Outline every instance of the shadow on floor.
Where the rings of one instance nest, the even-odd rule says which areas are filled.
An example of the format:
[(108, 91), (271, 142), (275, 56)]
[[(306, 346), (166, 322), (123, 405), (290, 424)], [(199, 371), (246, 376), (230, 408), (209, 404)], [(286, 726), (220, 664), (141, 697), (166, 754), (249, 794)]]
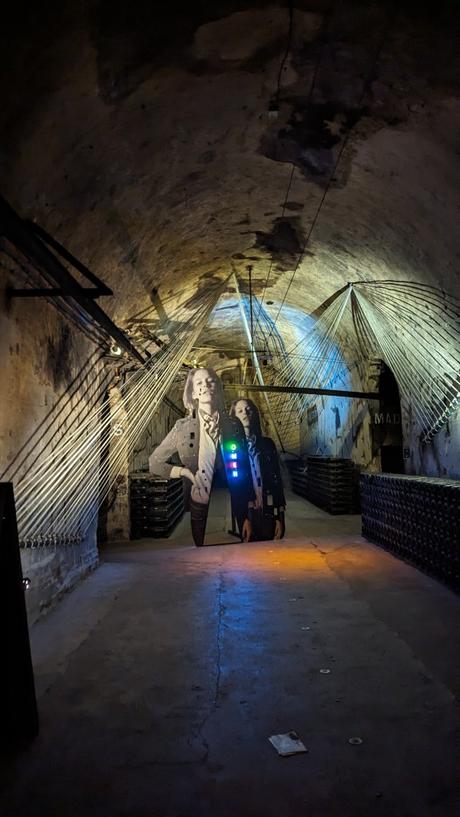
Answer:
[[(458, 817), (460, 811), (458, 776), (460, 718), (457, 694), (460, 689), (460, 600), (451, 591), (359, 537), (359, 517), (332, 517), (296, 499), (289, 503), (288, 537), (284, 541), (197, 549), (190, 545), (143, 541), (105, 550), (100, 568), (31, 632), (42, 733), (29, 750), (2, 770), (2, 812), (9, 817), (291, 817), (301, 816), (354, 817)], [(279, 758), (268, 736), (296, 729), (309, 752), (292, 758)], [(360, 746), (348, 742), (359, 736)]]

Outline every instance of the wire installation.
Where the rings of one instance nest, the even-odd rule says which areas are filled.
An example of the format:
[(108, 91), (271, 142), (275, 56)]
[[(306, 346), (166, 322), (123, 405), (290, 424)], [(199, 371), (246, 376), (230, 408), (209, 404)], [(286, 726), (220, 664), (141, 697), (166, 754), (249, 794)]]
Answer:
[[(460, 302), (440, 289), (419, 283), (395, 281), (357, 281), (330, 297), (329, 304), (308, 332), (287, 350), (282, 344), (271, 349), (270, 332), (276, 331), (271, 318), (266, 324), (269, 334), (266, 350), (270, 357), (270, 372), (264, 373), (265, 382), (270, 385), (332, 388), (338, 379), (347, 378), (352, 368), (357, 369), (359, 358), (367, 362), (376, 358), (382, 359), (394, 374), (398, 383), (403, 405), (418, 425), (421, 442), (428, 444), (458, 408), (460, 397)], [(301, 395), (271, 396), (271, 408), (275, 421), (282, 430), (284, 445), (288, 447), (303, 414), (316, 398)], [(344, 339), (348, 339), (348, 346), (354, 345), (354, 360), (344, 360)], [(350, 336), (350, 326), (355, 332)], [(263, 313), (259, 310), (261, 321)]]
[[(166, 345), (142, 367), (128, 376), (110, 413), (102, 404), (94, 411), (46, 457), (39, 462), (18, 484), (16, 494), (18, 529), (23, 546), (28, 546), (70, 541), (77, 537), (82, 538), (93, 522), (100, 506), (109, 493), (131, 448), (135, 445), (142, 431), (158, 409), (161, 401), (171, 386), (179, 370), (205, 326), (226, 281), (203, 292), (199, 305), (188, 321), (183, 323), (170, 343)], [(105, 436), (110, 438), (110, 455), (105, 463), (101, 463), (101, 446)]]
[[(277, 313), (274, 319), (274, 323), (276, 324), (303, 259), (317, 225), (328, 194), (349, 141), (352, 131), (350, 127), (346, 132), (340, 146), (332, 168), (330, 172), (317, 208), (308, 230), (302, 247), (290, 278), (288, 284)], [(388, 14), (387, 24), (383, 30), (383, 34), (378, 43), (377, 48), (367, 72), (364, 78), (361, 93), (356, 107), (359, 107), (363, 104), (365, 97), (379, 61), (388, 37), (395, 23), (396, 17), (396, 4), (393, 3)]]
[(460, 401), (460, 301), (431, 286), (408, 282), (383, 281), (379, 282), (360, 282), (353, 284), (354, 297), (352, 301), (355, 326), (362, 345), (369, 355), (379, 354), (394, 374), (398, 383), (401, 397), (407, 409), (413, 413), (423, 443), (429, 443), (457, 409)]
[[(307, 97), (306, 104), (307, 116), (310, 109), (314, 91), (316, 86), (323, 57), (328, 30), (333, 16), (334, 4), (334, 0), (330, 4), (324, 19), (321, 46), (315, 65)], [(278, 78), (276, 94), (276, 105), (279, 106), (281, 77), (285, 62), (290, 52), (292, 39), (294, 18), (294, 13), (291, 2), (289, 5), (289, 19), (288, 40), (285, 54), (281, 63)], [(284, 218), (291, 188), (293, 183), (296, 166), (294, 161), (291, 166), (291, 170), (287, 187), (283, 202), (281, 214), (281, 218)], [(272, 254), (266, 278), (260, 300), (260, 305), (256, 320), (258, 320), (271, 275), (274, 262), (274, 254)], [(302, 257), (305, 251), (305, 246), (302, 251)]]

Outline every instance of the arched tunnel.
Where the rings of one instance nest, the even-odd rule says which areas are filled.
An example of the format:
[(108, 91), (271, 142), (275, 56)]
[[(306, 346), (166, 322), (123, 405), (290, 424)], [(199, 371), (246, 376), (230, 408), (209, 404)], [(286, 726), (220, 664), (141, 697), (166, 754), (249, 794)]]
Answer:
[(453, 0), (419, 3), (409, 0), (219, 0), (186, 4), (90, 0), (15, 4), (2, 13), (0, 145), (0, 522), (5, 678), (0, 802), (7, 817), (235, 817), (362, 816), (458, 817), (460, 810), (458, 767), (460, 674), (459, 528), (460, 466), (459, 134), (460, 116), (459, 7)]

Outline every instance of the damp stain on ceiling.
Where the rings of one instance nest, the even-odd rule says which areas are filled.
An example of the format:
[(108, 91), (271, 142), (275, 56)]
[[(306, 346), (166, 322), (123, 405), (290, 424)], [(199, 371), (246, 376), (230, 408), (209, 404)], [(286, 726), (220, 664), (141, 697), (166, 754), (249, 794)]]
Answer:
[(460, 126), (458, 8), (447, 1), (423, 7), (412, 3), (300, 2), (292, 7), (291, 24), (288, 3), (222, 1), (176, 6), (165, 3), (93, 1), (82, 8), (75, 3), (50, 3), (45, 15), (32, 7), (20, 16), (10, 9), (4, 28), (7, 33), (1, 89), (2, 93), (0, 166), (3, 193), (21, 214), (40, 223), (112, 287), (116, 296), (103, 306), (124, 327), (151, 304), (152, 287), (173, 312), (178, 303), (195, 303), (196, 293), (235, 272), (244, 282), (251, 263), (255, 295), (309, 313), (349, 280), (408, 278), (453, 289), (457, 286), (459, 165), (456, 138)]

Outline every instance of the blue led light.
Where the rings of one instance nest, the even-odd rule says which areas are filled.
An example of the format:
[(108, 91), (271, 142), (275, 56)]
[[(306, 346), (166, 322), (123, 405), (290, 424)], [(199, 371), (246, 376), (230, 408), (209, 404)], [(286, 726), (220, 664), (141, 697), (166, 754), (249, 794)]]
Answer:
[(234, 471), (236, 470), (232, 471), (232, 476), (234, 477), (238, 477), (238, 471)]
[(231, 453), (230, 455), (230, 459), (233, 460), (237, 460), (237, 454), (235, 453)]

